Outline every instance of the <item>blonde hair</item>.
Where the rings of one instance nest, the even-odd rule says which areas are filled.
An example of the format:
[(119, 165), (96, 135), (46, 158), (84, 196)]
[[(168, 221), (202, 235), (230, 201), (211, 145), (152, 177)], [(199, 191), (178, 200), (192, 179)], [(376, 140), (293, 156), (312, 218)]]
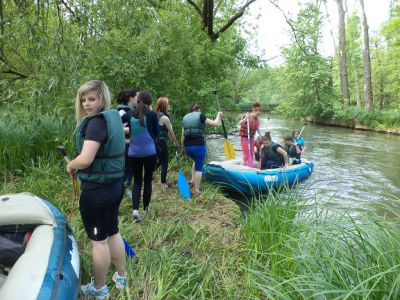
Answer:
[(103, 81), (99, 80), (92, 80), (87, 82), (80, 86), (78, 90), (75, 102), (76, 120), (76, 127), (78, 128), (81, 123), (83, 119), (87, 114), (83, 108), (81, 101), (82, 97), (90, 91), (96, 91), (100, 99), (100, 108), (99, 112), (110, 109), (111, 103), (111, 96), (109, 90), (107, 86)]

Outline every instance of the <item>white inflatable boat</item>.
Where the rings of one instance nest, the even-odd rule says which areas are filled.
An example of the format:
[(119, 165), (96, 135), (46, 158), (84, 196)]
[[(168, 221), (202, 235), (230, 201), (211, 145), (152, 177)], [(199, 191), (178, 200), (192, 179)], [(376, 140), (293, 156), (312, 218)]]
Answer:
[(48, 202), (28, 193), (8, 194), (0, 196), (0, 300), (46, 300), (55, 299), (70, 300), (77, 299), (79, 288), (79, 254), (77, 244), (71, 229), (64, 216), (55, 206)]

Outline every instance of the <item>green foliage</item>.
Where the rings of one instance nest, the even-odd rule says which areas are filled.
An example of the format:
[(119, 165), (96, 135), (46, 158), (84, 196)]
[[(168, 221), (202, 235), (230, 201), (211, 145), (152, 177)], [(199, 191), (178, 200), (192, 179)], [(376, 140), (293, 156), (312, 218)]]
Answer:
[[(312, 299), (316, 298), (339, 299), (393, 299), (399, 297), (400, 288), (397, 276), (400, 269), (399, 251), (400, 241), (400, 228), (396, 216), (393, 221), (382, 218), (372, 211), (364, 211), (354, 216), (349, 215), (346, 208), (336, 208), (320, 206), (316, 204), (306, 205), (299, 204), (299, 195), (286, 194), (278, 196), (272, 196), (253, 208), (242, 228), (246, 241), (246, 248), (244, 255), (246, 261), (248, 281), (252, 287), (251, 294), (253, 298), (284, 299)], [(391, 209), (382, 204), (382, 209), (387, 211)]]
[(31, 162), (34, 164), (40, 161), (54, 158), (56, 146), (62, 144), (66, 144), (71, 150), (71, 136), (74, 129), (74, 122), (69, 118), (65, 118), (71, 113), (67, 110), (63, 109), (56, 110), (51, 114), (43, 114), (39, 116), (31, 111), (38, 111), (37, 107), (28, 105), (25, 110), (19, 109), (13, 110), (10, 108), (4, 113), (0, 119), (0, 148), (2, 152), (0, 156), (0, 177), (15, 174), (20, 175), (31, 167)]
[[(48, 110), (62, 106), (71, 107), (73, 97), (80, 84), (89, 79), (100, 79), (105, 81), (115, 95), (119, 90), (132, 86), (150, 91), (154, 97), (167, 96), (172, 100), (173, 110), (177, 116), (182, 116), (190, 102), (208, 103), (213, 100), (212, 92), (226, 76), (228, 70), (235, 67), (237, 58), (245, 56), (246, 41), (237, 34), (237, 25), (224, 33), (217, 42), (212, 43), (197, 22), (197, 13), (188, 5), (176, 1), (168, 0), (156, 5), (149, 1), (98, 1), (86, 0), (77, 5), (61, 3), (57, 1), (39, 2), (43, 6), (39, 13), (33, 4), (28, 4), (24, 7), (17, 6), (12, 2), (5, 3), (3, 10), (7, 22), (4, 27), (3, 52), (6, 59), (0, 62), (2, 74), (0, 78), (1, 95), (5, 102), (10, 103), (22, 102), (40, 104)], [(230, 3), (220, 7), (221, 13), (228, 13), (234, 4)], [(10, 68), (24, 76), (4, 73)], [(203, 105), (206, 111), (208, 106)]]
[(341, 121), (357, 121), (364, 125), (374, 128), (378, 129), (383, 128), (394, 128), (400, 126), (400, 111), (377, 111), (369, 113), (361, 108), (354, 107), (346, 110), (336, 110), (333, 119)]
[(286, 62), (284, 70), (280, 79), (280, 87), (282, 91), (284, 101), (278, 106), (277, 110), (286, 116), (293, 115), (300, 117), (312, 117), (316, 119), (322, 119), (327, 117), (326, 114), (332, 107), (332, 102), (334, 95), (331, 73), (331, 63), (319, 53), (318, 46), (321, 39), (321, 30), (322, 22), (320, 15), (319, 7), (309, 3), (305, 8), (300, 11), (294, 24), (295, 31), (292, 38), (294, 40), (291, 46), (283, 50)]

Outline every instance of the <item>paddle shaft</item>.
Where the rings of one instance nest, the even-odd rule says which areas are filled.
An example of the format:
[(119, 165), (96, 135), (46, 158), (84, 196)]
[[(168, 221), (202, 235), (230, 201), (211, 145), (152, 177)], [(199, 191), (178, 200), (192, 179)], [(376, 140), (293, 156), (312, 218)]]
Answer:
[(250, 132), (250, 117), (248, 113), (247, 116), (247, 126), (248, 144), (248, 159), (247, 164), (249, 167), (253, 167), (253, 159), (251, 151), (251, 147)]
[[(66, 162), (68, 163), (70, 162), (70, 158), (69, 158), (64, 145), (59, 145), (61, 146), (57, 146), (56, 148), (61, 154)], [(78, 188), (76, 180), (76, 177), (71, 177), (73, 188), (74, 200), (77, 201), (78, 199)]]
[[(214, 95), (215, 93), (218, 109), (218, 111), (221, 111), (220, 103), (219, 101), (218, 92), (216, 91), (214, 91)], [(227, 135), (225, 127), (223, 118), (221, 116), (221, 121), (223, 129), (225, 139), (227, 139)]]
[(304, 131), (305, 127), (305, 126), (304, 124), (297, 138), (295, 139), (298, 140), (299, 140), (303, 131)]

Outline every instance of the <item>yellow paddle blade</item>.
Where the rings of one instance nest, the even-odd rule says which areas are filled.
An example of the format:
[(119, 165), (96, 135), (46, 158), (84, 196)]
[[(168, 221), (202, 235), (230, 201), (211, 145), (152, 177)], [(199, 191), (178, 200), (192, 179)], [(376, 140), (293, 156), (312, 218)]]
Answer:
[(226, 139), (224, 142), (224, 149), (225, 155), (228, 160), (237, 158), (236, 157), (236, 154), (234, 148), (232, 144), (229, 140)]

